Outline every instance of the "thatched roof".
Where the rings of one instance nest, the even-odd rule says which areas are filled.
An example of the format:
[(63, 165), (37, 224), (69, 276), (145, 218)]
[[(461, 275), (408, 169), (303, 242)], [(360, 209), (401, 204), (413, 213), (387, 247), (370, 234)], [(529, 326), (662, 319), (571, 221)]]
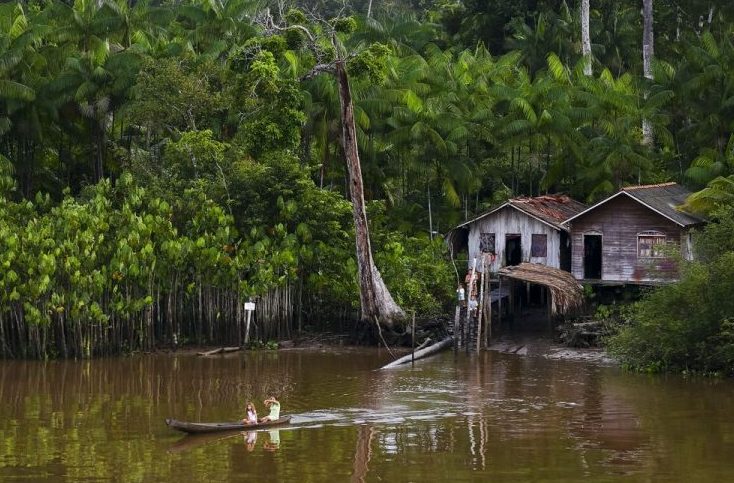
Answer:
[(537, 284), (544, 285), (550, 289), (551, 297), (551, 313), (565, 315), (581, 307), (584, 301), (582, 285), (568, 272), (541, 264), (527, 263), (522, 263), (515, 266), (505, 266), (498, 271), (500, 276)]

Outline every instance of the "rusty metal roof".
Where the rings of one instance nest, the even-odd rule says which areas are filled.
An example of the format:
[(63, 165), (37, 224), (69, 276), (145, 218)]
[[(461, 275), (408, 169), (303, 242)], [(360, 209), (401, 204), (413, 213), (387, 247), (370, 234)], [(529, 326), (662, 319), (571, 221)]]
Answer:
[(457, 229), (465, 227), (502, 209), (508, 206), (519, 210), (558, 230), (565, 230), (564, 222), (569, 218), (585, 210), (587, 206), (565, 195), (555, 194), (535, 197), (519, 197), (511, 199), (501, 205), (457, 226), (449, 232), (449, 234)]
[(576, 215), (568, 218), (567, 223), (620, 195), (625, 195), (631, 198), (657, 213), (682, 227), (700, 224), (706, 222), (704, 218), (682, 211), (679, 208), (691, 193), (681, 186), (674, 182), (656, 184), (629, 186), (622, 189), (618, 192)]
[(569, 218), (585, 210), (587, 205), (585, 205), (565, 195), (547, 195), (535, 197), (522, 197), (511, 199), (508, 203), (534, 216), (554, 225), (559, 228), (564, 228), (560, 225)]

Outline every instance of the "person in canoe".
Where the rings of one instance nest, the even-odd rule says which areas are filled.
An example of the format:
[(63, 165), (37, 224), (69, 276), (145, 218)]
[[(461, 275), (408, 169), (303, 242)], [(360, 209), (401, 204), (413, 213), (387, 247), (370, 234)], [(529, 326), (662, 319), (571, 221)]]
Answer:
[(280, 404), (273, 395), (264, 401), (265, 406), (269, 408), (270, 412), (268, 415), (260, 419), (260, 423), (275, 421), (279, 420), (280, 414)]
[(246, 418), (241, 421), (246, 425), (253, 424), (258, 424), (258, 419), (256, 410), (252, 402), (248, 402), (246, 406)]

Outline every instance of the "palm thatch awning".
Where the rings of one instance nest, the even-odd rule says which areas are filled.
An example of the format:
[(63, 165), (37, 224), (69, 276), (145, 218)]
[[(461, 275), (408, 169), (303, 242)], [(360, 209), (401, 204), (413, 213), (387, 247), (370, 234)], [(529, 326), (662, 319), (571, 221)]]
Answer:
[(522, 263), (515, 266), (505, 266), (498, 271), (500, 276), (541, 285), (548, 287), (551, 295), (550, 300), (551, 313), (565, 315), (578, 309), (584, 304), (583, 286), (568, 272), (541, 264), (527, 263)]

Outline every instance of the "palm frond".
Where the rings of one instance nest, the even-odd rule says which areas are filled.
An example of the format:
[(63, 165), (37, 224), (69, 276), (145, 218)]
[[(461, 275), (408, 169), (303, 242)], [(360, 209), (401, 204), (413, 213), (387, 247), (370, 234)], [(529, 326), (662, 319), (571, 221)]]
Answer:
[(29, 102), (34, 100), (36, 96), (35, 90), (28, 86), (14, 81), (4, 79), (0, 79), (0, 97), (10, 99), (20, 100)]

